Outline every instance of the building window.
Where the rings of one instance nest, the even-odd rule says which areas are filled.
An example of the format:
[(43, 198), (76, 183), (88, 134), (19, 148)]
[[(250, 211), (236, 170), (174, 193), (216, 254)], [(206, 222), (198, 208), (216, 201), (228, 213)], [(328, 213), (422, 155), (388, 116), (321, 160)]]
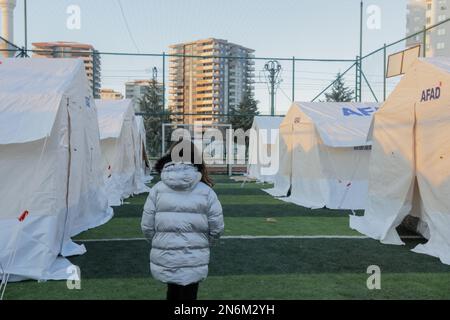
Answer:
[(439, 15), (438, 18), (438, 22), (444, 21), (446, 18), (446, 16), (444, 15)]
[(446, 29), (442, 28), (440, 29), (438, 29), (437, 34), (441, 36), (446, 34)]
[(441, 42), (437, 43), (437, 44), (436, 48), (439, 49), (444, 49), (445, 47), (445, 43), (444, 42)]

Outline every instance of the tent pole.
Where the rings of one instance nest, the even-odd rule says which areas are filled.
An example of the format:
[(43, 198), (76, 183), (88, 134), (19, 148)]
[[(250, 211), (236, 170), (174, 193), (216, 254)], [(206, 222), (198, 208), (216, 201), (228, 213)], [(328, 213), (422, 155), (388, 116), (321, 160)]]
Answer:
[(383, 101), (387, 100), (386, 99), (386, 44), (385, 42), (383, 49)]
[(426, 57), (426, 30), (427, 32), (426, 26), (424, 26), (423, 31), (423, 49), (422, 51), (423, 57)]

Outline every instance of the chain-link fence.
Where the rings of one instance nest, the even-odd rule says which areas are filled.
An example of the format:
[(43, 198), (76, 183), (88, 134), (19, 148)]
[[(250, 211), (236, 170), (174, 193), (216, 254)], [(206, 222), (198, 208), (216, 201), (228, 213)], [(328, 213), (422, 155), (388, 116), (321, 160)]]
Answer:
[[(251, 126), (255, 110), (250, 108), (236, 111), (245, 98), (247, 93), (251, 92), (260, 115), (272, 116), (285, 114), (293, 101), (318, 101), (325, 100), (325, 93), (329, 92), (339, 74), (345, 85), (354, 91), (356, 101), (384, 101), (399, 81), (399, 77), (393, 78), (386, 78), (387, 59), (390, 54), (403, 50), (415, 42), (421, 45), (421, 55), (426, 56), (429, 51), (427, 45), (438, 32), (441, 26), (448, 23), (449, 18), (409, 36), (384, 46), (365, 55), (351, 59), (320, 59), (296, 57), (269, 57), (255, 56), (252, 50), (240, 46), (226, 47), (226, 44), (213, 42), (194, 45), (173, 45), (168, 52), (158, 53), (139, 53), (66, 50), (54, 48), (50, 50), (21, 48), (1, 38), (3, 45), (0, 54), (18, 58), (31, 56), (54, 57), (82, 56), (86, 64), (86, 70), (91, 82), (93, 97), (102, 98), (101, 87), (133, 100), (137, 114), (143, 116), (147, 123), (149, 136), (154, 136), (160, 142), (151, 146), (150, 157), (158, 157), (163, 151), (163, 141), (170, 130), (163, 133), (163, 124), (171, 123), (175, 126), (199, 123), (209, 126), (219, 123), (247, 129)], [(151, 86), (157, 89), (157, 107), (148, 108), (141, 102)], [(148, 104), (156, 103), (149, 98)]]

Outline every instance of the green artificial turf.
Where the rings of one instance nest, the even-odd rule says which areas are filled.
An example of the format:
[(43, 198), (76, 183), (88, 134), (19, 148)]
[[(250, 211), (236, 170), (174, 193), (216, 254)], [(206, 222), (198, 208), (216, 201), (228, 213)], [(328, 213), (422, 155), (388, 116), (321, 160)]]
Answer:
[[(296, 299), (300, 298), (335, 299), (358, 299), (362, 298), (385, 299), (389, 298), (402, 299), (448, 299), (450, 282), (450, 267), (442, 264), (434, 258), (409, 251), (418, 241), (409, 241), (405, 247), (381, 245), (376, 241), (368, 239), (258, 239), (249, 240), (229, 239), (220, 241), (212, 250), (209, 278), (201, 286), (199, 298), (208, 299)], [(71, 260), (81, 267), (82, 277), (81, 290), (67, 290), (65, 281), (52, 281), (40, 283), (30, 281), (10, 284), (6, 299), (34, 299), (38, 298), (63, 299), (164, 299), (165, 286), (149, 277), (148, 262), (148, 253), (149, 245), (144, 241), (117, 241), (115, 242), (85, 242), (88, 252), (84, 255)], [(378, 265), (381, 270), (381, 290), (368, 290), (366, 284), (368, 276), (367, 267), (371, 265)]]
[[(409, 251), (421, 240), (408, 240), (405, 247), (385, 245), (370, 239), (223, 239), (212, 248), (209, 278), (200, 285), (199, 299), (446, 299), (450, 298), (450, 266), (443, 265), (438, 259)], [(65, 281), (50, 281), (43, 283), (29, 281), (8, 284), (5, 299), (165, 299), (165, 286), (151, 278), (149, 271), (149, 244), (144, 240), (82, 242), (82, 239), (141, 238), (140, 219), (146, 194), (126, 199), (124, 206), (115, 208), (115, 217), (107, 224), (79, 235), (75, 240), (86, 245), (87, 254), (69, 259), (81, 268), (81, 290), (68, 290)], [(348, 228), (348, 211), (336, 211), (324, 209), (310, 210), (273, 198), (259, 189), (271, 186), (252, 183), (235, 183), (224, 176), (215, 176), (215, 189), (223, 205), (226, 226), (224, 235), (345, 235), (360, 235)], [(381, 290), (368, 290), (366, 284), (368, 276), (367, 267), (371, 265), (378, 265), (381, 270)]]
[[(225, 235), (252, 235), (256, 236), (267, 235), (292, 235), (296, 236), (309, 235), (358, 235), (358, 233), (348, 228), (348, 217), (350, 211), (322, 209), (310, 210), (272, 197), (260, 190), (271, 186), (252, 183), (240, 183), (232, 182), (227, 178), (215, 176), (216, 184), (214, 188), (222, 204), (225, 218)], [(127, 199), (122, 206), (114, 208), (115, 218), (107, 224), (98, 228), (88, 231), (75, 238), (78, 239), (92, 239), (131, 238), (142, 237), (139, 225), (146, 194)]]

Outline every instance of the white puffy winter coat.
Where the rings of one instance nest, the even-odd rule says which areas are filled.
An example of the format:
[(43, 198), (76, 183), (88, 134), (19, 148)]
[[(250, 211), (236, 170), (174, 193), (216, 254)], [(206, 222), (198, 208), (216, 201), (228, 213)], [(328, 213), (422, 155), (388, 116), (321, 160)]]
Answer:
[(150, 191), (144, 209), (141, 225), (145, 237), (151, 242), (150, 267), (153, 277), (163, 282), (184, 285), (198, 282), (207, 278), (210, 253), (210, 240), (220, 237), (224, 229), (222, 207), (214, 191), (207, 185), (201, 182), (201, 174), (193, 165), (184, 163), (169, 163), (164, 166), (161, 175), (161, 180)]

